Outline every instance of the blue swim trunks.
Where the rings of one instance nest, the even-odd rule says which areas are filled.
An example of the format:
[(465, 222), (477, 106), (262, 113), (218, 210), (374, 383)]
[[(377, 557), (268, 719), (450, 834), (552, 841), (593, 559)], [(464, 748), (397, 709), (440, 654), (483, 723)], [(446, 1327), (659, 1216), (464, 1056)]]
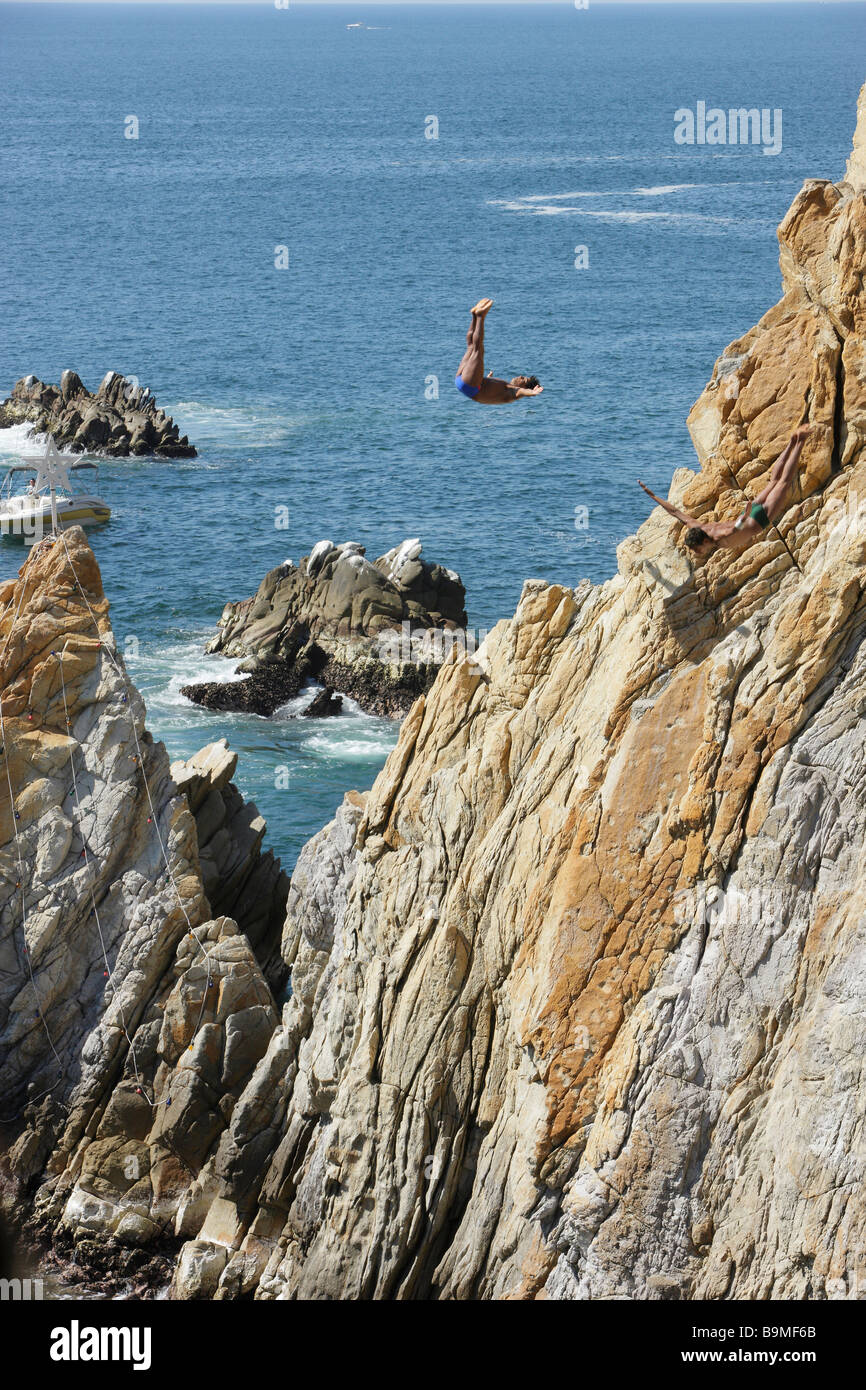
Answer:
[(459, 373), (455, 379), (455, 385), (458, 391), (459, 391), (471, 399), (475, 399), (478, 395), (480, 391), (480, 387), (474, 387), (465, 381)]

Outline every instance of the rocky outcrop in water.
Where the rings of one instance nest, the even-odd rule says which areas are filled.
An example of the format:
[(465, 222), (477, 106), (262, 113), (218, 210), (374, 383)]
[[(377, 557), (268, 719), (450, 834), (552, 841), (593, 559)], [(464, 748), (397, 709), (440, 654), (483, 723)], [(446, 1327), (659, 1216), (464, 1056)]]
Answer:
[(58, 445), (74, 452), (98, 453), (109, 456), (152, 455), (167, 457), (194, 457), (197, 451), (185, 435), (180, 436), (178, 426), (157, 405), (151, 392), (115, 371), (107, 373), (96, 392), (88, 392), (76, 372), (68, 370), (63, 373), (59, 387), (47, 384), (32, 375), (16, 381), (10, 396), (0, 404), (0, 429), (29, 422), (37, 433), (51, 433)]
[[(720, 553), (698, 568), (678, 546), (678, 526), (659, 508), (618, 551), (618, 573), (602, 586), (526, 583), (516, 614), (496, 627), (472, 660), (457, 648), (404, 720), (397, 745), (369, 794), (353, 793), (301, 854), (289, 891), (280, 955), (291, 971), (291, 995), (278, 1011), (249, 942), (230, 919), (209, 919), (196, 862), (194, 820), (144, 733), (136, 697), (124, 706), (108, 655), (93, 642), (61, 554), (37, 547), (18, 585), (0, 592), (3, 714), (6, 755), (20, 821), (1, 823), (7, 876), (23, 864), (25, 924), (14, 891), (3, 900), (5, 1073), (18, 1100), (55, 1077), (51, 1050), (33, 1015), (23, 936), (67, 1080), (8, 1121), (14, 1142), (7, 1162), (20, 1198), (54, 1237), (176, 1251), (172, 1291), (177, 1298), (862, 1299), (866, 1237), (862, 1120), (866, 1078), (866, 570), (864, 410), (866, 183), (807, 183), (780, 228), (783, 300), (722, 356), (690, 419), (701, 468), (676, 473), (672, 491), (695, 514), (729, 516), (743, 507), (723, 463), (754, 493), (808, 398), (814, 432), (804, 451), (800, 490), (779, 525), (799, 568), (772, 532), (740, 556)], [(109, 986), (101, 980), (68, 804), (71, 765), (79, 766), (88, 801), (78, 823), (97, 859), (112, 951)], [(144, 747), (166, 856), (160, 855), (128, 754), (133, 724)], [(71, 733), (61, 723), (53, 649), (70, 634), (63, 667), (78, 693)], [(82, 537), (75, 542), (104, 639), (110, 641), (95, 567)]]
[(408, 540), (371, 564), (360, 544), (320, 541), (296, 568), (290, 561), (266, 574), (255, 596), (242, 602), (227, 604), (207, 651), (243, 658), (238, 669), (248, 674), (240, 681), (202, 683), (182, 688), (183, 695), (209, 708), (270, 715), (313, 680), (354, 697), (365, 711), (385, 715), (403, 714), (430, 685), (454, 642), (466, 646), (465, 590), (457, 573), (421, 560), (421, 542)]
[(341, 696), (335, 695), (333, 687), (329, 686), (319, 691), (308, 706), (302, 712), (302, 717), (313, 718), (333, 717), (341, 714), (343, 701)]

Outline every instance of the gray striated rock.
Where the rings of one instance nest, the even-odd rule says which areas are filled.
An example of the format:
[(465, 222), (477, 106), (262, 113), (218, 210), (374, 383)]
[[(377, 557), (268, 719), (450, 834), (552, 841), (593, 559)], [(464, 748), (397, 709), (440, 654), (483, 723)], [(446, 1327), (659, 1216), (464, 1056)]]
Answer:
[(0, 429), (21, 423), (31, 423), (37, 433), (51, 433), (58, 445), (75, 452), (99, 453), (110, 456), (153, 455), (168, 457), (194, 457), (197, 451), (185, 435), (181, 437), (177, 425), (158, 407), (152, 394), (118, 372), (108, 372), (95, 393), (90, 393), (74, 371), (65, 370), (59, 386), (49, 385), (30, 375), (16, 382), (10, 395), (0, 406)]
[[(302, 851), (292, 879), (283, 938), (283, 957), (292, 970), (292, 996), (283, 1008), (282, 1019), (233, 1112), (216, 1154), (200, 1179), (202, 1204), (193, 1208), (199, 1219), (208, 1211), (200, 1230), (187, 1218), (183, 1227), (193, 1235), (190, 1258), (199, 1258), (203, 1239), (216, 1250), (231, 1247), (214, 1296), (219, 1299), (247, 1295), (257, 1289), (272, 1261), (280, 1257), (279, 1239), (294, 1192), (294, 1168), (318, 1121), (300, 1109), (290, 1123), (287, 1119), (297, 1083), (302, 1087), (304, 1108), (309, 1104), (305, 1070), (299, 1061), (307, 1050), (320, 999), (326, 996), (329, 980), (342, 951), (342, 921), (356, 866), (355, 841), (365, 802), (363, 795), (349, 792), (335, 818)], [(186, 1283), (177, 1284), (179, 1296), (185, 1296)], [(207, 1206), (206, 1195), (216, 1192), (212, 1206)]]
[(226, 1247), (205, 1241), (192, 1241), (186, 1243), (181, 1250), (174, 1272), (171, 1291), (172, 1298), (187, 1300), (214, 1298), (229, 1253)]

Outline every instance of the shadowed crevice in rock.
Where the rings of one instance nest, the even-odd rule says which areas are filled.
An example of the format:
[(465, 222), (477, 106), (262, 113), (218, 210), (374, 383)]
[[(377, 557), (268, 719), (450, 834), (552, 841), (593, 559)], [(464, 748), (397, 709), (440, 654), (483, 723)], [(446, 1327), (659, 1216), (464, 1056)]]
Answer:
[(834, 474), (841, 471), (846, 442), (847, 430), (845, 420), (845, 371), (844, 354), (840, 344), (835, 385), (834, 422), (834, 444), (831, 463), (831, 467)]

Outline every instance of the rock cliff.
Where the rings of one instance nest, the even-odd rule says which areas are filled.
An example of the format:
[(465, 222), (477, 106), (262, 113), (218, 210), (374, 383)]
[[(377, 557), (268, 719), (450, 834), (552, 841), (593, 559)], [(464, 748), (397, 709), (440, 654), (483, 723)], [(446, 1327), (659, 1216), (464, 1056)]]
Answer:
[[(464, 588), (457, 573), (421, 559), (421, 541), (411, 538), (373, 562), (365, 559), (365, 548), (357, 543), (318, 542), (297, 567), (290, 561), (268, 573), (251, 599), (226, 605), (208, 651), (243, 658), (239, 669), (250, 674), (242, 681), (204, 683), (185, 687), (181, 692), (194, 701), (219, 710), (245, 710), (266, 716), (299, 692), (308, 681), (316, 680), (349, 694), (368, 712), (386, 715), (404, 714), (418, 695), (430, 688), (445, 656), (456, 642), (468, 649)], [(330, 703), (309, 713), (337, 713)]]
[[(618, 573), (602, 586), (526, 583), (517, 611), (471, 655), (456, 649), (404, 720), (397, 745), (369, 794), (349, 793), (335, 819), (304, 848), (291, 882), (279, 955), (291, 972), (291, 996), (278, 1011), (247, 939), (228, 918), (210, 920), (194, 850), (194, 820), (141, 726), (137, 700), (121, 708), (112, 665), (92, 642), (59, 550), (36, 550), (17, 585), (0, 593), (3, 670), (6, 758), (25, 843), (27, 939), (54, 1045), (74, 1079), (53, 1100), (31, 1097), (8, 1164), (48, 1230), (150, 1246), (169, 1235), (179, 1243), (172, 1293), (187, 1298), (821, 1299), (866, 1296), (863, 1105), (866, 1046), (866, 401), (866, 184), (862, 125), (845, 183), (807, 182), (779, 229), (784, 295), (756, 327), (724, 352), (689, 419), (701, 468), (676, 473), (671, 493), (697, 516), (729, 516), (743, 507), (726, 465), (753, 496), (809, 398), (813, 433), (803, 455), (800, 488), (779, 525), (797, 566), (774, 531), (740, 556), (721, 553), (697, 568), (678, 545), (678, 526), (659, 508), (618, 551)], [(140, 813), (117, 820), (117, 859), (87, 813), (79, 824), (98, 853), (103, 897), (113, 910), (111, 989), (101, 980), (74, 861), (80, 834), (65, 806), (76, 757), (106, 807), (136, 796)], [(53, 1081), (55, 1060), (32, 1010), (18, 901), (10, 889), (3, 914), (11, 1091)], [(65, 734), (49, 651), (68, 632), (80, 714)], [(131, 720), (144, 750), (166, 855), (158, 855), (129, 756)], [(105, 622), (96, 569), (82, 538), (75, 542), (98, 619)], [(6, 817), (6, 874), (17, 873), (15, 824)]]
[(724, 463), (754, 495), (809, 397), (814, 433), (804, 456), (801, 487), (781, 526), (802, 574), (773, 533), (740, 557), (721, 554), (697, 569), (677, 546), (678, 527), (659, 509), (619, 551), (617, 576), (599, 587), (527, 583), (515, 617), (498, 625), (472, 660), (457, 653), (404, 721), (399, 742), (363, 807), (355, 799), (305, 851), (290, 893), (284, 948), (296, 990), (250, 1089), (285, 1116), (252, 1216), (240, 1210), (217, 1297), (254, 1287), (265, 1298), (815, 1298), (864, 1296), (863, 1128), (866, 853), (866, 532), (864, 528), (864, 184), (806, 183), (779, 230), (784, 297), (752, 331), (725, 351), (690, 420), (701, 468), (677, 473), (673, 491), (697, 515), (731, 516), (743, 508)]
[(37, 433), (51, 433), (58, 445), (76, 452), (94, 452), (110, 456), (153, 455), (168, 457), (191, 457), (197, 454), (186, 435), (180, 437), (178, 426), (158, 406), (150, 391), (117, 372), (108, 372), (95, 393), (89, 392), (75, 371), (68, 370), (63, 373), (59, 387), (44, 383), (31, 374), (16, 382), (9, 397), (0, 404), (0, 428), (29, 422)]
[[(263, 822), (229, 782), (236, 760), (219, 744), (170, 770), (165, 750), (144, 729), (144, 708), (115, 645), (96, 561), (81, 529), (36, 545), (17, 579), (0, 588), (0, 1075), (2, 1083), (7, 1209), (20, 1219), (22, 1199), (35, 1196), (32, 1226), (105, 1265), (105, 1240), (133, 1247), (162, 1247), (246, 1080), (266, 1046), (278, 1018), (272, 992), (286, 975), (278, 949), (289, 882), (269, 852), (262, 852)], [(222, 915), (229, 906), (245, 927)]]

